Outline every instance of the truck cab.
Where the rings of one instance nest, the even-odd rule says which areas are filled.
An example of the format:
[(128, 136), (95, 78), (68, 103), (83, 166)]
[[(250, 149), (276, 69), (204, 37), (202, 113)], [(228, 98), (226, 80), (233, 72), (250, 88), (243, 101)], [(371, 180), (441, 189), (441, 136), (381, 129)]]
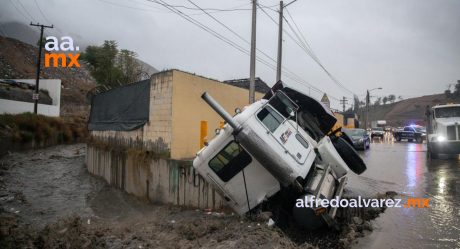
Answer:
[[(250, 212), (264, 202), (280, 198), (275, 205), (281, 205), (283, 213), (289, 213), (299, 225), (309, 229), (315, 229), (325, 225), (334, 226), (337, 207), (323, 209), (295, 207), (296, 200), (314, 197), (320, 199), (330, 199), (341, 196), (348, 177), (349, 166), (336, 149), (335, 140), (326, 134), (336, 122), (334, 116), (315, 100), (290, 88), (275, 89), (260, 100), (246, 107), (242, 111), (233, 116), (228, 113), (207, 92), (202, 95), (203, 100), (227, 122), (218, 132), (217, 136), (198, 152), (193, 162), (193, 166), (198, 173), (222, 195), (227, 205), (240, 215)], [(352, 151), (360, 159), (352, 147), (346, 158), (351, 158)], [(363, 168), (357, 173), (361, 173), (366, 169), (363, 162)]]
[(448, 104), (444, 105), (438, 105), (433, 107), (427, 111), (427, 117), (428, 123), (427, 130), (428, 134), (427, 143), (427, 149), (428, 155), (432, 158), (437, 158), (439, 154), (460, 154), (460, 104)]

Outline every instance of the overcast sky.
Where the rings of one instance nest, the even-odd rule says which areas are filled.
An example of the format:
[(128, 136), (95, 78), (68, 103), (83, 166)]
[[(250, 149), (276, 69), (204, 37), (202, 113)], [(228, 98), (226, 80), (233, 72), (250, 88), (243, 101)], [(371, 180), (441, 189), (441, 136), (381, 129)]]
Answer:
[[(384, 87), (382, 91), (374, 91), (373, 95), (381, 96), (391, 94), (411, 97), (443, 92), (448, 85), (460, 80), (460, 0), (447, 0), (298, 0), (287, 8), (294, 21), (285, 13), (292, 26), (296, 23), (309, 44), (324, 66), (348, 89), (363, 99), (366, 89)], [(158, 69), (176, 68), (220, 80), (249, 77), (249, 56), (239, 51), (156, 3), (144, 0), (0, 0), (0, 23), (16, 21), (28, 24), (31, 20), (43, 23), (52, 22), (62, 34), (73, 34), (76, 45), (90, 43), (100, 44), (105, 40), (116, 40), (121, 48), (126, 48), (137, 52), (140, 58)], [(303, 86), (284, 76), (283, 80), (290, 84), (295, 84), (307, 90), (306, 81), (337, 99), (343, 96), (350, 97), (350, 93), (337, 86), (313, 60), (288, 37), (284, 34), (283, 51), (283, 65), (304, 80)], [(233, 30), (246, 40), (250, 41), (251, 21), (251, 0), (192, 0), (202, 8), (239, 9), (235, 11), (208, 11), (217, 19)], [(257, 48), (276, 60), (278, 27), (259, 9), (257, 15)], [(185, 13), (248, 50), (250, 46), (200, 10), (177, 8)], [(271, 86), (275, 80), (275, 70), (257, 62), (256, 74)], [(279, 1), (259, 0), (260, 5), (273, 7), (264, 10), (276, 20)], [(187, 0), (163, 0), (172, 5), (180, 5), (196, 8)], [(274, 65), (271, 61), (258, 52), (260, 56)], [(318, 98), (320, 94), (312, 91), (313, 95)], [(337, 107), (337, 101), (332, 99), (333, 105)], [(284, 28), (290, 32), (286, 22)], [(41, 7), (41, 13), (35, 2)]]

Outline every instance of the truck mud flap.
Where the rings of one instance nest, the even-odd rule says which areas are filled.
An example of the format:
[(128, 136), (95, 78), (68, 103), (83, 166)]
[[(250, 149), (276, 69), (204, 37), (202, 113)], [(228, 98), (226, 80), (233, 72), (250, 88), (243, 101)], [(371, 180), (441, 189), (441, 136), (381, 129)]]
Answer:
[(359, 175), (363, 173), (367, 168), (366, 165), (362, 159), (358, 154), (354, 148), (344, 139), (340, 137), (331, 136), (331, 140), (335, 148), (347, 165), (353, 172)]

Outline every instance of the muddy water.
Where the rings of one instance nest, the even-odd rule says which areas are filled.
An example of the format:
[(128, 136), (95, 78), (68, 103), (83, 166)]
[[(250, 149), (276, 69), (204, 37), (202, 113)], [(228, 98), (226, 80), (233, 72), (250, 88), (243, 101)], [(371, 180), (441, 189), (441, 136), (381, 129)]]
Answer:
[(349, 182), (349, 186), (352, 191), (360, 193), (394, 191), (398, 192), (403, 200), (408, 196), (413, 197), (430, 198), (430, 207), (425, 209), (405, 208), (389, 208), (377, 219), (373, 223), (375, 229), (371, 234), (359, 240), (355, 248), (460, 248), (460, 162), (457, 158), (433, 160), (426, 159), (426, 144), (419, 144), (404, 142), (397, 143), (388, 141), (377, 141), (371, 145), (371, 150), (361, 153), (369, 168), (362, 176), (352, 176)]
[(0, 190), (0, 205), (6, 212), (17, 214), (26, 223), (38, 227), (54, 222), (61, 218), (77, 214), (85, 220), (103, 219), (114, 220), (121, 219), (142, 213), (149, 209), (149, 205), (133, 197), (106, 185), (105, 181), (88, 174), (84, 164), (85, 145), (59, 146), (47, 149), (13, 154), (0, 159), (1, 163), (9, 168), (6, 174), (2, 175), (3, 181)]

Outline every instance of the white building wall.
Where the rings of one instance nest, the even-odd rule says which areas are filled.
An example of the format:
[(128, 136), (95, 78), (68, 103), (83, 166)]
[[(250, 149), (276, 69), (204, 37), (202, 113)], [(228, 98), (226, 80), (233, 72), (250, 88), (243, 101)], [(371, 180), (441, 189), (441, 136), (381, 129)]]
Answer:
[[(38, 114), (57, 117), (60, 116), (60, 107), (61, 85), (61, 79), (40, 79), (40, 89), (47, 90), (52, 100), (52, 105), (38, 104)], [(34, 103), (3, 99), (0, 99), (0, 113), (17, 114), (27, 112), (34, 112)], [(35, 85), (35, 79), (15, 79), (15, 81), (26, 83), (31, 85)]]

